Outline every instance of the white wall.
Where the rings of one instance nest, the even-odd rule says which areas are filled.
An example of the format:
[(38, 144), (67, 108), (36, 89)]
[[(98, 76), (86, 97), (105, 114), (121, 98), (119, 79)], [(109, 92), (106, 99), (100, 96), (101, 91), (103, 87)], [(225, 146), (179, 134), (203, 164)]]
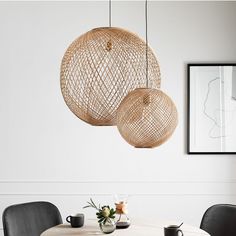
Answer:
[[(236, 156), (209, 156), (205, 155), (193, 156), (186, 155), (186, 62), (236, 62), (236, 56), (236, 2), (149, 2), (149, 42), (159, 58), (162, 75), (162, 88), (175, 100), (179, 113), (179, 126), (170, 141), (158, 148), (148, 150), (136, 149), (128, 145), (120, 136), (115, 127), (94, 127), (82, 122), (71, 113), (64, 102), (60, 90), (59, 79), (60, 63), (65, 50), (76, 37), (92, 28), (107, 25), (107, 2), (0, 2), (0, 66), (1, 70), (0, 103), (0, 213), (7, 206), (14, 203), (38, 200), (50, 200), (59, 207), (64, 217), (68, 214), (80, 211), (85, 202), (92, 196), (98, 203), (113, 202), (112, 193), (130, 193), (130, 215), (134, 217), (148, 217), (152, 216), (163, 219), (175, 219), (199, 226), (203, 211), (213, 203), (236, 203)], [(134, 31), (144, 38), (144, 4), (140, 2), (113, 2), (113, 24)], [(93, 216), (93, 211), (85, 210), (88, 217)]]

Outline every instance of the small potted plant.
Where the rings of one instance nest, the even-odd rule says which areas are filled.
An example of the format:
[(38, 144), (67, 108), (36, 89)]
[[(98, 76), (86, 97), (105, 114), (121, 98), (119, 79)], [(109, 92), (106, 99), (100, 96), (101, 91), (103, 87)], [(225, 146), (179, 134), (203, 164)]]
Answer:
[(114, 220), (115, 218), (116, 211), (108, 206), (102, 206), (102, 208), (99, 204), (98, 208), (93, 201), (94, 200), (90, 199), (90, 202), (86, 202), (89, 204), (83, 208), (89, 208), (89, 207), (93, 208), (98, 211), (97, 212), (96, 214), (101, 231), (106, 234), (112, 233), (116, 229), (116, 225)]

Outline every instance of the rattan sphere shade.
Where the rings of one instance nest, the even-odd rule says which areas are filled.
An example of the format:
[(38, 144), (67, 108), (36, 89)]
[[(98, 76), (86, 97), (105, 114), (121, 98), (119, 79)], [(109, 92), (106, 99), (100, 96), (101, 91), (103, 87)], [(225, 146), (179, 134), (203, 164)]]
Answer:
[(174, 131), (176, 127), (178, 122), (177, 111), (175, 105), (171, 99), (165, 93), (160, 90), (147, 88), (136, 89), (128, 94), (124, 99), (120, 105), (118, 109), (117, 116), (117, 126), (120, 133), (125, 140), (130, 144), (136, 147), (141, 148), (149, 148), (156, 147), (167, 141)]
[[(146, 66), (145, 51), (146, 43), (135, 34), (120, 28), (108, 27), (94, 29), (84, 34), (77, 39), (70, 45), (65, 54), (62, 61), (60, 79), (62, 94), (67, 105), (76, 116), (88, 123), (94, 125), (116, 125), (116, 112), (122, 100), (128, 93), (136, 88), (144, 87), (146, 83), (145, 70)], [(149, 83), (152, 88), (160, 88), (160, 69), (156, 58), (150, 48), (148, 49), (149, 71)]]

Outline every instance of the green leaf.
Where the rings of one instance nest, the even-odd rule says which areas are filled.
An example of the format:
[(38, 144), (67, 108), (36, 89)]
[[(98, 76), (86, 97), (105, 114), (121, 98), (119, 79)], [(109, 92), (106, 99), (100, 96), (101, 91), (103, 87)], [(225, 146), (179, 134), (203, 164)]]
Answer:
[(94, 202), (93, 201), (91, 197), (90, 200), (93, 205), (96, 209), (98, 209)]
[(113, 208), (110, 210), (110, 214), (114, 214), (115, 212)]

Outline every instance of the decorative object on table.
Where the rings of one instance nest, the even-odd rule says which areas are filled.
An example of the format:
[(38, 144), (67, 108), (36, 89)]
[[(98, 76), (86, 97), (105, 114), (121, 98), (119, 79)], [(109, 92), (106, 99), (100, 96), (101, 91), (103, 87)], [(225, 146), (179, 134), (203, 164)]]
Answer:
[(127, 210), (128, 201), (127, 203), (128, 196), (124, 195), (115, 195), (115, 199), (116, 213), (117, 217), (116, 226), (117, 229), (124, 229), (129, 227), (130, 225), (130, 220), (128, 216), (128, 208)]
[(172, 225), (165, 227), (164, 228), (164, 236), (179, 236), (179, 234), (180, 232), (182, 236), (184, 236), (183, 231), (179, 228), (181, 227), (183, 223), (182, 222), (179, 226), (177, 225)]
[(138, 88), (131, 92), (124, 98), (119, 107), (117, 113), (117, 126), (119, 131), (121, 135), (129, 144), (139, 148), (152, 148), (160, 145), (166, 141), (173, 133), (177, 125), (178, 121), (177, 109), (176, 109), (175, 105), (169, 96), (168, 96), (162, 91), (150, 86), (149, 79), (150, 78), (149, 69), (150, 64), (149, 63), (148, 45), (147, 28), (147, 0), (146, 0), (145, 5), (146, 27), (146, 87), (142, 88)]
[(78, 213), (80, 214), (76, 214), (71, 216), (71, 215), (66, 217), (66, 221), (71, 224), (71, 227), (78, 228), (78, 227), (82, 227), (84, 224), (84, 214)]
[(108, 206), (102, 206), (102, 208), (99, 204), (98, 208), (93, 201), (94, 200), (90, 199), (90, 202), (86, 202), (89, 204), (83, 208), (89, 208), (89, 207), (93, 208), (98, 211), (97, 212), (96, 214), (100, 228), (103, 233), (108, 234), (114, 232), (116, 228), (116, 225), (114, 219), (115, 219), (115, 215), (116, 211)]
[(93, 29), (82, 35), (71, 44), (64, 55), (61, 66), (60, 81), (62, 94), (67, 105), (74, 114), (82, 120), (92, 125), (101, 126), (116, 125), (116, 115), (117, 109), (124, 97), (131, 91), (139, 87), (144, 87), (146, 82), (145, 77), (145, 50), (147, 50), (149, 63), (149, 81), (153, 88), (160, 88), (160, 70), (159, 65), (155, 56), (150, 48), (146, 48), (145, 42), (135, 34), (121, 28), (111, 27), (111, 1), (109, 1), (110, 5), (109, 10), (109, 27), (102, 27)]
[(236, 64), (227, 64), (224, 63), (220, 64), (188, 64), (188, 146), (188, 154), (236, 154), (236, 147), (235, 143), (236, 137), (236, 100), (233, 98), (236, 93)]

